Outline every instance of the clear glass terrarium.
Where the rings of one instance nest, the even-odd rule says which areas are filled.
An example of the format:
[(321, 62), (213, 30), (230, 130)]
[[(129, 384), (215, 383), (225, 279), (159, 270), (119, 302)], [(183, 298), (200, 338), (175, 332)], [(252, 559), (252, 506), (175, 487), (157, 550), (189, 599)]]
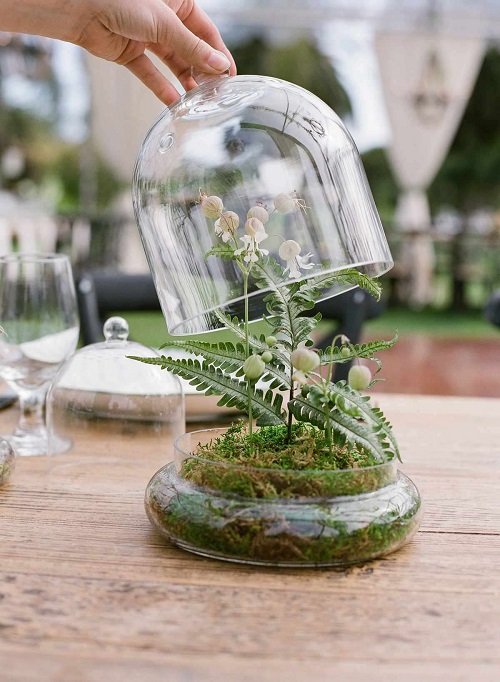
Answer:
[[(325, 355), (310, 349), (318, 317), (309, 315), (315, 303), (358, 285), (379, 294), (373, 279), (392, 267), (392, 259), (355, 144), (339, 118), (319, 99), (297, 86), (273, 78), (246, 76), (211, 78), (185, 95), (154, 124), (141, 148), (134, 179), (134, 200), (140, 231), (170, 334), (188, 336), (176, 345), (189, 353), (184, 360), (163, 356), (156, 363), (179, 374), (204, 393), (221, 396), (219, 405), (239, 408), (249, 416), (246, 425), (233, 424), (225, 433), (210, 429), (182, 436), (176, 441), (174, 461), (155, 473), (146, 490), (146, 512), (155, 527), (178, 546), (201, 555), (238, 562), (284, 566), (335, 566), (368, 560), (389, 553), (407, 542), (419, 527), (420, 497), (413, 483), (396, 469), (398, 451), (388, 419), (357, 390), (369, 387), (365, 372), (358, 370), (357, 386), (331, 382), (331, 364), (371, 357), (370, 343), (357, 347), (345, 338)], [(191, 337), (226, 326), (234, 333), (234, 341), (212, 341)], [(252, 335), (249, 322), (264, 317), (272, 334)]]
[(410, 479), (398, 470), (394, 459), (366, 468), (322, 471), (303, 469), (288, 470), (248, 467), (228, 463), (210, 461), (195, 454), (199, 446), (206, 444), (222, 433), (221, 428), (188, 433), (176, 440), (174, 461), (155, 474), (146, 490), (146, 510), (153, 525), (164, 535), (180, 547), (202, 555), (243, 563), (285, 566), (334, 566), (365, 561), (392, 552), (410, 540), (418, 528), (421, 506), (418, 491)]
[[(356, 147), (349, 133), (337, 115), (317, 97), (297, 86), (277, 79), (259, 76), (211, 77), (166, 110), (149, 132), (141, 148), (135, 172), (133, 193), (137, 220), (170, 334), (193, 334), (223, 327), (220, 313), (242, 316), (242, 275), (233, 262), (227, 262), (207, 253), (218, 240), (216, 232), (224, 228), (224, 224), (214, 225), (214, 218), (203, 210), (203, 197), (221, 199), (224, 211), (236, 214), (240, 227), (234, 238), (240, 242), (249, 208), (259, 206), (267, 212), (270, 236), (264, 247), (276, 255), (283, 240), (295, 240), (301, 247), (301, 258), (311, 255), (304, 276), (311, 276), (351, 267), (371, 276), (381, 275), (392, 266), (392, 259)], [(266, 291), (250, 289), (250, 320), (261, 318), (264, 311), (262, 301)], [(323, 299), (347, 289), (346, 284), (324, 292)]]

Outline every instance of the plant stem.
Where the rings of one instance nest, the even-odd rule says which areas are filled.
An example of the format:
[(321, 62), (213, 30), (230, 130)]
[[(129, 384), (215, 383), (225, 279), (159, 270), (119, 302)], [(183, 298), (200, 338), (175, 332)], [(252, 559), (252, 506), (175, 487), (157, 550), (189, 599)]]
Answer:
[[(290, 444), (292, 439), (292, 424), (293, 416), (291, 411), (289, 408), (288, 412), (287, 433), (286, 440), (286, 444)], [(291, 380), (291, 385), (289, 397), (290, 403), (294, 397), (294, 383), (292, 378)], [(293, 375), (293, 367), (291, 371)]]
[[(249, 336), (249, 316), (248, 293), (248, 287), (249, 271), (245, 270), (243, 273), (244, 297), (244, 320), (245, 342), (245, 352), (247, 359), (250, 355)], [(252, 436), (253, 428), (252, 399), (252, 382), (248, 379), (247, 382), (248, 410), (248, 432), (249, 436)], [(250, 442), (250, 452), (252, 449), (251, 440)]]
[[(293, 417), (292, 413), (290, 409), (288, 409), (287, 432), (286, 440), (286, 444), (290, 444), (292, 440), (292, 425)], [(293, 378), (294, 370), (293, 366), (290, 360), (290, 383), (289, 402), (293, 401), (294, 395), (294, 380)]]

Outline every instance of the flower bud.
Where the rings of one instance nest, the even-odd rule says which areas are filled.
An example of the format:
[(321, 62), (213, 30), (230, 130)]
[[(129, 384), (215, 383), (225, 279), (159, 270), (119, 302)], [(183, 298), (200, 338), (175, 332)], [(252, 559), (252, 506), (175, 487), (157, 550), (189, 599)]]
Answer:
[(277, 338), (274, 336), (270, 335), (265, 338), (265, 343), (270, 347), (272, 347), (276, 345), (277, 343)]
[(262, 224), (266, 224), (269, 219), (269, 215), (267, 210), (261, 205), (257, 205), (249, 209), (247, 216), (248, 219), (255, 218), (259, 220)]
[(350, 356), (351, 354), (351, 349), (347, 346), (342, 346), (340, 350), (340, 353), (342, 357), (346, 358)]
[(219, 196), (209, 196), (203, 195), (201, 199), (201, 206), (203, 214), (208, 218), (212, 219), (216, 219), (220, 217), (223, 210), (223, 203)]
[(285, 214), (289, 213), (295, 210), (296, 206), (296, 202), (294, 198), (290, 194), (282, 193), (275, 197), (274, 202), (275, 209), (280, 213)]
[(232, 211), (223, 211), (218, 221), (219, 225), (222, 230), (234, 233), (237, 229), (239, 225), (239, 218), (238, 214)]
[(311, 350), (304, 348), (298, 348), (291, 353), (291, 360), (293, 367), (301, 372), (307, 373), (317, 368), (320, 363), (320, 359), (317, 353)]
[(350, 368), (348, 375), (348, 383), (353, 389), (358, 390), (363, 390), (367, 388), (371, 382), (372, 376), (370, 369), (364, 365), (355, 365)]
[(245, 361), (243, 365), (243, 370), (246, 378), (252, 381), (256, 380), (262, 375), (265, 370), (265, 363), (260, 356), (256, 355), (250, 355)]
[(259, 219), (255, 218), (249, 218), (245, 224), (245, 230), (247, 234), (251, 237), (255, 238), (258, 233), (263, 232), (265, 233), (265, 229), (263, 223)]
[(268, 363), (272, 361), (273, 357), (272, 353), (269, 351), (264, 351), (261, 355), (262, 360), (266, 363)]

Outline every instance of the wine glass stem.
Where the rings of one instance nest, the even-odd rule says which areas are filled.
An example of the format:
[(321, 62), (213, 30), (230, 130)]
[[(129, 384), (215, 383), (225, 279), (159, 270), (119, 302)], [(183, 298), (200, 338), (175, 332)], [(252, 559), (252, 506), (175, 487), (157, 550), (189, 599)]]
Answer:
[(45, 429), (45, 401), (47, 390), (45, 385), (37, 389), (30, 391), (19, 391), (20, 416), (16, 432), (31, 433)]

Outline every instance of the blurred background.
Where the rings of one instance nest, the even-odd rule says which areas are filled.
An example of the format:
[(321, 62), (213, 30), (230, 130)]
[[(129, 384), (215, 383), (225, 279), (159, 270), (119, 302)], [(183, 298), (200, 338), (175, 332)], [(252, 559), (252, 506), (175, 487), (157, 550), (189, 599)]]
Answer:
[[(242, 74), (265, 74), (289, 80), (317, 94), (341, 116), (355, 139), (396, 260), (395, 268), (384, 278), (385, 308), (363, 323), (363, 338), (401, 334), (397, 347), (385, 356), (381, 390), (396, 392), (500, 396), (500, 340), (499, 317), (491, 298), (500, 285), (500, 0), (231, 0), (198, 0), (220, 28)], [(163, 106), (123, 68), (95, 59), (74, 46), (47, 39), (0, 33), (0, 254), (15, 250), (58, 250), (70, 255), (76, 275), (93, 270), (141, 274), (148, 271), (131, 207), (130, 186), (135, 158), (144, 136)], [(167, 337), (160, 312), (126, 312), (134, 339), (158, 347)], [(335, 323), (326, 320), (319, 331), (324, 336)]]

